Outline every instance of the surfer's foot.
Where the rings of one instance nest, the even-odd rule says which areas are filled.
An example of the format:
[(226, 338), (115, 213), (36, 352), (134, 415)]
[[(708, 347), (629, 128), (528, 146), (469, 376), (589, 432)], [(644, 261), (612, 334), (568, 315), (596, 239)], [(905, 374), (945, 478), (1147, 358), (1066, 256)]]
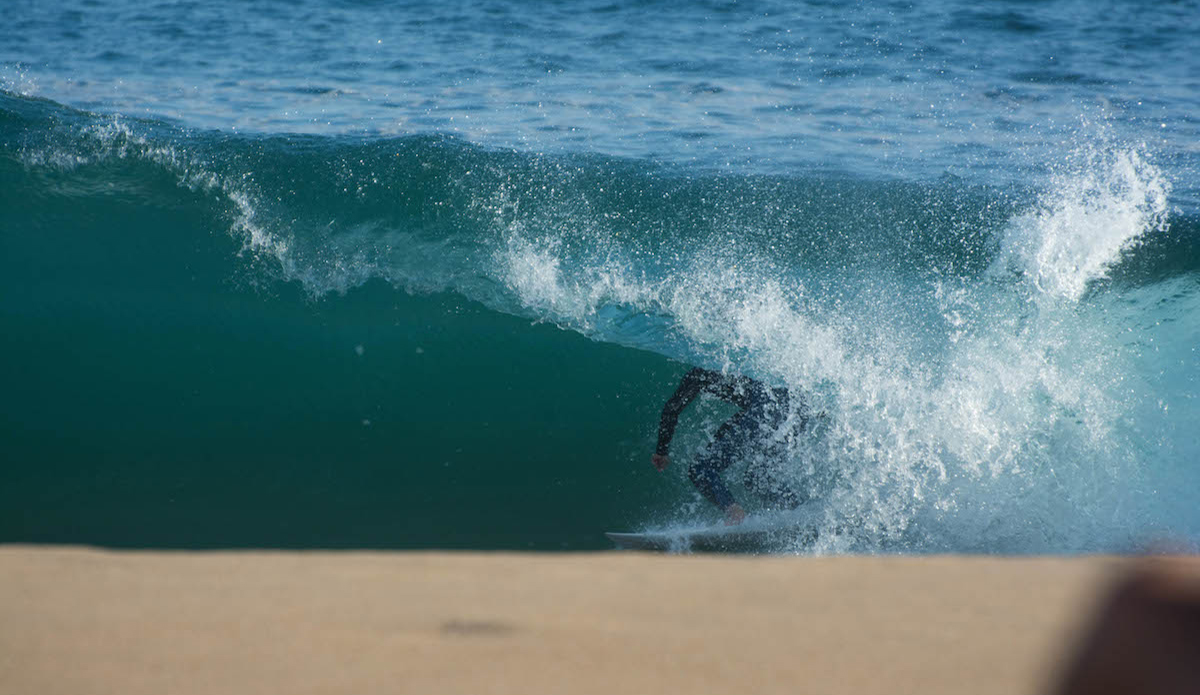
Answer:
[(746, 513), (744, 509), (737, 503), (733, 503), (725, 509), (725, 526), (732, 526), (738, 525), (744, 520)]

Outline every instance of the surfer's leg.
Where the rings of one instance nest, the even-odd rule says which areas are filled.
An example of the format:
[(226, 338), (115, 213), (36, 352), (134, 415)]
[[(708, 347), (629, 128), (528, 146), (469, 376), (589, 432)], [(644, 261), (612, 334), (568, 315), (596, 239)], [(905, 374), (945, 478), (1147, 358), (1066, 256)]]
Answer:
[(782, 509), (794, 509), (804, 502), (807, 498), (794, 490), (783, 478), (778, 469), (781, 460), (775, 457), (763, 457), (761, 462), (747, 466), (743, 479), (743, 483), (747, 489), (773, 508)]
[(721, 509), (725, 509), (735, 501), (722, 478), (723, 472), (743, 453), (750, 434), (757, 429), (757, 424), (749, 418), (746, 411), (742, 411), (721, 426), (718, 430), (713, 440), (691, 465), (688, 470), (689, 479), (704, 497)]
[(773, 508), (794, 509), (808, 499), (796, 491), (788, 484), (781, 471), (787, 457), (787, 444), (777, 439), (787, 422), (787, 412), (776, 404), (766, 404), (755, 412), (759, 426), (756, 431), (757, 437), (748, 449), (750, 460), (743, 475), (743, 485), (751, 492)]
[(719, 508), (724, 510), (734, 502), (734, 498), (720, 476), (725, 467), (715, 465), (709, 460), (698, 459), (688, 470), (689, 478), (698, 491), (708, 500)]

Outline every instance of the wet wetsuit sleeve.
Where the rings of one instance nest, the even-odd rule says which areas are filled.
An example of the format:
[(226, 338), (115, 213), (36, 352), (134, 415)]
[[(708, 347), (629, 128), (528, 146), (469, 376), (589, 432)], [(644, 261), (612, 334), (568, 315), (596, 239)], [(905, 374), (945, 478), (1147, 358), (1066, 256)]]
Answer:
[(670, 445), (680, 414), (699, 394), (705, 385), (704, 370), (695, 367), (685, 375), (674, 393), (666, 403), (662, 411), (658, 433), (658, 439), (655, 453), (664, 456), (668, 455)]

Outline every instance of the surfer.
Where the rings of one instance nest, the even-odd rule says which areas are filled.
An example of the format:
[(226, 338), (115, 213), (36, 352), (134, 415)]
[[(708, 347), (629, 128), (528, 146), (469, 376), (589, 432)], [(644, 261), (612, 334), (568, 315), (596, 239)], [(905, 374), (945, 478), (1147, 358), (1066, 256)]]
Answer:
[(663, 408), (659, 425), (657, 445), (651, 460), (657, 470), (663, 471), (669, 463), (669, 448), (681, 412), (701, 393), (707, 393), (739, 407), (740, 411), (722, 424), (709, 444), (688, 468), (688, 477), (703, 496), (724, 511), (727, 525), (737, 525), (744, 519), (746, 512), (735, 500), (722, 479), (723, 472), (739, 458), (752, 457), (743, 481), (747, 488), (773, 506), (789, 509), (795, 508), (805, 500), (772, 475), (771, 466), (782, 454), (784, 427), (789, 415), (789, 393), (785, 388), (771, 388), (746, 376), (726, 374), (696, 367), (687, 372)]

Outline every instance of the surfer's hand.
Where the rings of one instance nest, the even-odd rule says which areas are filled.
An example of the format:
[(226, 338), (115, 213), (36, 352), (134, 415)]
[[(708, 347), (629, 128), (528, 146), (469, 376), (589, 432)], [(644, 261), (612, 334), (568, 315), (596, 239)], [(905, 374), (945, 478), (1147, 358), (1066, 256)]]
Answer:
[(661, 472), (669, 465), (669, 457), (666, 455), (652, 454), (652, 462), (656, 469)]
[(725, 510), (725, 522), (726, 526), (732, 526), (739, 525), (744, 520), (746, 513), (744, 509), (736, 502), (729, 505)]

